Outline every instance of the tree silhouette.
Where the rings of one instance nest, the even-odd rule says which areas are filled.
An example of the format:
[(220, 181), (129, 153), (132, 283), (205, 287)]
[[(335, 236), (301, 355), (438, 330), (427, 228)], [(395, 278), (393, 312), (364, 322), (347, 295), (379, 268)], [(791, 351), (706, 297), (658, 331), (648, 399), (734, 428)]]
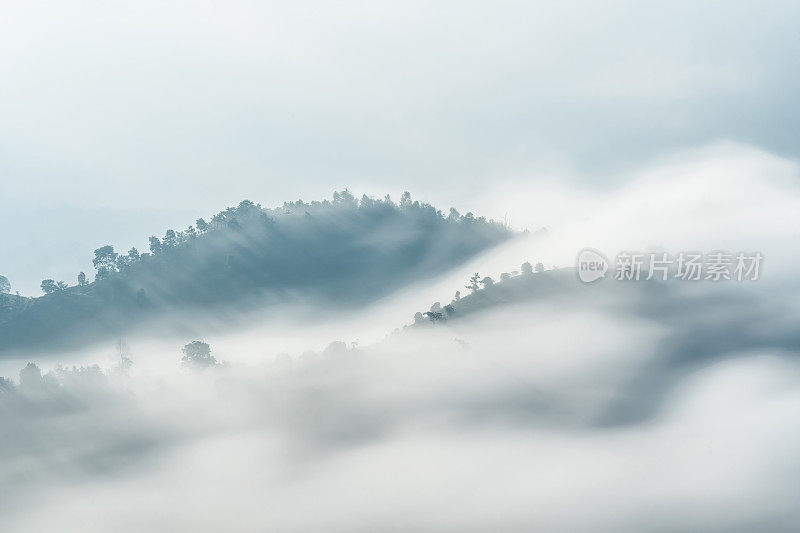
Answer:
[(0, 294), (6, 294), (10, 293), (11, 287), (10, 283), (7, 277), (0, 275)]
[(193, 341), (182, 348), (184, 355), (181, 360), (182, 366), (203, 369), (217, 364), (216, 359), (212, 356), (209, 344), (201, 341)]
[(152, 235), (149, 239), (149, 248), (152, 255), (158, 255), (162, 250), (162, 244), (159, 238)]
[(480, 286), (481, 278), (479, 273), (475, 272), (469, 279), (469, 284), (464, 287), (470, 289), (474, 293), (479, 290)]
[(41, 282), (40, 286), (42, 291), (46, 294), (50, 294), (55, 292), (59, 289), (56, 283), (53, 279), (46, 279)]
[(104, 279), (112, 272), (117, 271), (117, 263), (118, 255), (114, 250), (113, 246), (109, 245), (106, 245), (94, 251), (95, 256), (92, 262), (97, 271), (96, 275), (97, 279)]
[(162, 241), (163, 248), (167, 249), (172, 248), (178, 245), (178, 241), (177, 236), (174, 230), (170, 229), (166, 231), (166, 232), (164, 237)]
[(77, 277), (78, 283), (79, 286), (83, 286), (87, 285), (87, 280), (85, 272), (80, 271)]
[(424, 313), (425, 317), (426, 315), (430, 321), (435, 323), (443, 320), (444, 316), (442, 312), (434, 311), (429, 311)]

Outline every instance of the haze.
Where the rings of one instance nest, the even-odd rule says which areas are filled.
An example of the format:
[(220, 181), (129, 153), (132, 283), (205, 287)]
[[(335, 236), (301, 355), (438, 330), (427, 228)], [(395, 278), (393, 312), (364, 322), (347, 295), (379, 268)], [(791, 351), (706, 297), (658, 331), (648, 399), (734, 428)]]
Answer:
[[(0, 20), (0, 525), (2, 531), (442, 531), (796, 531), (800, 433), (800, 168), (799, 164), (800, 8), (796, 2), (423, 2), (6, 2)], [(674, 269), (665, 280), (617, 281), (617, 253), (722, 253), (762, 256), (757, 279), (681, 280)], [(609, 273), (595, 284), (581, 283), (574, 259), (586, 247), (608, 257)]]

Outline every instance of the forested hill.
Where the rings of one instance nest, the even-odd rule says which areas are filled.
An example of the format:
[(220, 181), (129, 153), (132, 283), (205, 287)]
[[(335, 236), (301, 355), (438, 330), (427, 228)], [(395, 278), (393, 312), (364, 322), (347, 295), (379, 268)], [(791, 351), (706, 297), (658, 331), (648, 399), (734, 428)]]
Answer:
[(541, 300), (554, 296), (568, 296), (575, 293), (581, 286), (577, 280), (573, 269), (569, 268), (546, 270), (541, 262), (533, 266), (529, 261), (521, 265), (521, 270), (510, 273), (503, 273), (497, 281), (488, 276), (485, 277), (476, 272), (467, 280), (467, 284), (456, 291), (453, 299), (443, 306), (441, 302), (435, 302), (428, 311), (415, 313), (413, 326), (422, 327), (440, 324), (478, 314), (494, 309)]
[(162, 238), (151, 236), (149, 251), (142, 252), (133, 248), (123, 255), (109, 245), (94, 250), (95, 282), (88, 282), (85, 275), (78, 276), (79, 283), (73, 286), (54, 280), (44, 280), (41, 287), (46, 294), (38, 298), (5, 297), (0, 308), (0, 353), (24, 347), (70, 347), (105, 337), (119, 335), (148, 320), (156, 319), (162, 326), (180, 318), (180, 310), (195, 315), (229, 309), (244, 311), (288, 300), (289, 295), (352, 306), (378, 298), (411, 281), (440, 273), (513, 235), (503, 224), (451, 210), (447, 215), (428, 204), (413, 201), (407, 192), (397, 204), (387, 197), (379, 201), (365, 196), (358, 200), (347, 191), (334, 194), (333, 201), (291, 202), (270, 210), (246, 200), (182, 231), (168, 230)]

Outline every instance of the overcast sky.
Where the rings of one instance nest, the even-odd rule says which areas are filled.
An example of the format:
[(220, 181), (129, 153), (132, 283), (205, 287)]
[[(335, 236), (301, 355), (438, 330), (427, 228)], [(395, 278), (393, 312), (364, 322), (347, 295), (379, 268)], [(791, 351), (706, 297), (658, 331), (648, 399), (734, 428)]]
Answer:
[[(444, 206), (475, 208), (485, 190), (506, 183), (550, 182), (592, 190), (616, 188), (629, 170), (676, 151), (725, 139), (794, 159), (799, 150), (800, 12), (796, 2), (443, 2), (169, 2), (140, 0), (136, 2), (8, 2), (0, 18), (0, 193), (3, 248), (0, 269), (26, 288), (85, 257), (115, 229), (120, 247), (172, 225), (183, 225), (247, 197), (264, 205), (328, 196), (335, 187), (380, 195), (405, 190)], [(66, 251), (35, 256), (26, 251), (31, 241), (46, 251), (57, 245)], [(44, 215), (45, 225), (30, 222)]]

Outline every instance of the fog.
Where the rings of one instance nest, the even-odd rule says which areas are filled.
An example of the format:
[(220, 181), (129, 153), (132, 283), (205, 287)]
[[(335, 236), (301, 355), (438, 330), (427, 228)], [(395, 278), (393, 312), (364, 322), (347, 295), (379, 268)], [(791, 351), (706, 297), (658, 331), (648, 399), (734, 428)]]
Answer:
[[(798, 482), (800, 471), (800, 180), (797, 94), (800, 11), (796, 0), (642, 3), (627, 0), (376, 2), (343, 1), (114, 2), (3, 2), (0, 30), (0, 531), (482, 532), (799, 531)], [(756, 280), (623, 280), (618, 253), (712, 254), (718, 252), (763, 257)], [(604, 279), (585, 284), (575, 260), (585, 248), (610, 265)]]
[(700, 522), (712, 530), (746, 529), (755, 524), (790, 530), (798, 517), (794, 504), (800, 369), (791, 353), (764, 346), (715, 355), (673, 386), (655, 410), (634, 420), (609, 416), (648, 401), (635, 383), (657, 365), (663, 370), (670, 354), (656, 348), (668, 338), (688, 334), (663, 319), (645, 319), (595, 308), (572, 309), (584, 296), (492, 313), (446, 329), (408, 332), (367, 348), (340, 348), (195, 373), (175, 371), (155, 374), (139, 367), (128, 377), (110, 371), (108, 380), (67, 379), (56, 393), (21, 387), (19, 405), (4, 411), (2, 507), (5, 529), (139, 530), (143, 529), (368, 531), (377, 529), (468, 530), (625, 530), (690, 528)]
[[(486, 193), (486, 210), (507, 209), (516, 228), (547, 229), (497, 246), (432, 279), (421, 279), (362, 307), (343, 309), (332, 303), (267, 310), (238, 327), (215, 327), (202, 337), (220, 364), (201, 370), (181, 367), (181, 346), (195, 339), (178, 334), (154, 337), (143, 330), (126, 337), (123, 352), (134, 365), (120, 365), (119, 349), (110, 341), (82, 351), (1, 361), (0, 374), (15, 379), (14, 387), (0, 388), (0, 515), (4, 530), (121, 531), (161, 530), (294, 531), (643, 531), (792, 531), (797, 529), (796, 480), (800, 464), (800, 335), (797, 331), (799, 291), (793, 268), (797, 258), (798, 169), (795, 163), (750, 147), (723, 142), (653, 162), (618, 190), (602, 193), (506, 184)], [(762, 279), (754, 282), (619, 282), (608, 279), (596, 285), (564, 283), (536, 298), (495, 304), (441, 324), (412, 324), (414, 313), (451, 300), (473, 271), (493, 277), (518, 269), (523, 261), (542, 261), (547, 269), (572, 266), (578, 249), (592, 245), (612, 258), (619, 251), (761, 251), (765, 257)], [(45, 376), (17, 374), (29, 360), (38, 364)]]
[[(77, 271), (90, 269), (91, 250), (110, 243), (120, 249), (146, 245), (147, 236), (249, 198), (270, 207), (292, 199), (320, 199), (343, 187), (380, 197), (406, 190), (442, 208), (485, 209), (485, 192), (506, 181), (528, 188), (556, 183), (604, 193), (626, 185), (637, 169), (676, 151), (726, 139), (790, 158), (798, 155), (798, 26), (800, 11), (794, 1), (704, 3), (682, 0), (654, 7), (631, 1), (503, 1), (500, 6), (464, 0), (420, 4), (394, 1), (284, 2), (227, 1), (224, 5), (140, 0), (132, 4), (66, 1), (6, 2), (0, 26), (0, 112), (0, 239), (4, 247), (0, 269), (24, 295), (37, 295), (42, 278), (74, 282)], [(500, 218), (510, 205), (499, 203)], [(555, 224), (544, 216), (537, 224)]]

